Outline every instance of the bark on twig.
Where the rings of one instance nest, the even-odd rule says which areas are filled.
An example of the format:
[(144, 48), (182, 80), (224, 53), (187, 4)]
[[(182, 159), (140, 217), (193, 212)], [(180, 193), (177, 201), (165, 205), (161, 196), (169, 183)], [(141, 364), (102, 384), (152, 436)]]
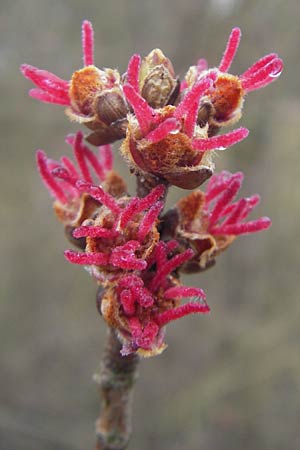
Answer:
[(96, 423), (96, 428), (97, 442), (95, 450), (126, 450), (131, 434), (131, 407), (133, 390), (133, 386), (137, 376), (137, 367), (139, 358), (135, 353), (124, 357), (120, 353), (121, 345), (113, 329), (109, 328), (106, 346), (104, 352), (100, 373), (95, 379), (99, 384), (100, 393), (102, 401), (102, 407), (100, 416)]
[(139, 173), (136, 177), (137, 183), (137, 196), (142, 198), (146, 196), (151, 190), (159, 184), (164, 184), (166, 187), (165, 197), (167, 194), (167, 189), (169, 185), (169, 183), (168, 182), (149, 173), (150, 174), (144, 175), (140, 175)]

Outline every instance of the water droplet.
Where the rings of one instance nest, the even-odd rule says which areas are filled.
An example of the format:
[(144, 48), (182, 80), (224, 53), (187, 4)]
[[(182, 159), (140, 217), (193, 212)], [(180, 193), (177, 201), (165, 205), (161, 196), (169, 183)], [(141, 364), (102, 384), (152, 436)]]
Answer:
[(272, 78), (276, 78), (280, 76), (282, 72), (282, 70), (280, 70), (277, 72), (270, 73), (270, 75), (268, 75)]
[(221, 150), (222, 151), (227, 149), (227, 147), (220, 146), (220, 147), (215, 148), (215, 150)]

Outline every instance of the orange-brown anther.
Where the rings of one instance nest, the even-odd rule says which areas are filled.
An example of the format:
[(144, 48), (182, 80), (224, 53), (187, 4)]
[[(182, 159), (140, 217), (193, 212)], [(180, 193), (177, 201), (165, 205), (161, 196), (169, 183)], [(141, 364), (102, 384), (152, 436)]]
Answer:
[[(191, 139), (184, 133), (180, 131), (169, 134), (158, 142), (151, 142), (146, 138), (142, 138), (138, 125), (134, 117), (130, 115), (128, 117), (128, 126), (126, 139), (122, 143), (121, 150), (124, 156), (132, 167), (138, 172), (151, 173), (156, 176), (165, 180), (171, 184), (186, 189), (192, 189), (198, 186), (211, 176), (214, 170), (214, 166), (211, 152), (200, 152), (196, 149), (192, 147)], [(159, 110), (160, 112), (161, 120), (171, 117), (175, 110), (174, 106), (169, 105)], [(205, 130), (202, 130), (198, 127), (199, 136), (205, 135)]]
[(74, 199), (73, 201), (66, 205), (61, 204), (59, 201), (55, 201), (53, 207), (58, 220), (67, 226), (76, 227), (80, 225), (83, 221), (92, 216), (97, 209), (101, 205), (97, 201), (87, 194), (83, 194), (82, 196)]
[(87, 137), (88, 141), (94, 145), (98, 146), (110, 143), (125, 137), (127, 122), (126, 117), (128, 110), (123, 94), (120, 83), (120, 76), (117, 70), (109, 69), (101, 70), (94, 66), (87, 66), (73, 73), (69, 91), (71, 106), (67, 108), (66, 113), (70, 119), (83, 124), (94, 132)]
[(95, 112), (93, 110), (93, 105), (96, 95), (102, 91), (103, 87), (103, 76), (100, 70), (93, 66), (88, 66), (74, 72), (72, 76), (69, 94), (70, 96), (72, 108), (79, 113), (85, 115), (89, 116), (93, 116)]
[(178, 202), (177, 207), (180, 212), (181, 224), (183, 229), (191, 231), (195, 228), (199, 229), (200, 223), (195, 223), (195, 220), (200, 217), (200, 213), (204, 206), (205, 202), (205, 194), (198, 190), (193, 192), (188, 196), (183, 198)]
[(114, 171), (110, 171), (107, 175), (102, 185), (105, 191), (109, 193), (111, 195), (116, 198), (118, 198), (125, 195), (127, 191), (127, 186), (125, 182), (121, 176), (116, 172)]
[(216, 125), (228, 125), (236, 122), (240, 118), (244, 95), (244, 91), (242, 87), (241, 82), (237, 76), (226, 74), (220, 74), (218, 77), (210, 97), (211, 102), (214, 108), (214, 113), (212, 117), (211, 122)]
[(159, 142), (154, 143), (150, 143), (145, 140), (145, 143), (141, 140), (139, 144), (139, 150), (146, 167), (153, 173), (168, 174), (177, 166), (185, 167), (186, 166), (196, 165), (200, 161), (202, 156), (200, 152), (191, 148), (190, 139), (183, 133), (178, 132), (176, 135), (169, 135)]
[[(86, 251), (93, 253), (103, 253), (109, 255), (111, 254), (113, 248), (124, 245), (129, 241), (137, 241), (140, 223), (144, 215), (144, 211), (135, 215), (135, 216), (119, 235), (102, 239), (87, 236), (86, 241)], [(80, 222), (84, 226), (92, 226), (105, 228), (107, 230), (111, 230), (115, 229), (116, 221), (116, 217), (109, 209), (102, 205), (99, 209), (95, 218), (86, 220), (85, 222)], [(155, 223), (154, 225), (141, 244), (139, 249), (137, 249), (135, 253), (137, 258), (144, 260), (152, 253), (154, 247), (158, 241), (160, 236)], [(119, 268), (110, 264), (108, 265), (98, 266), (97, 269), (100, 275), (104, 273), (112, 276), (122, 272)], [(123, 197), (118, 201), (122, 204), (126, 205), (130, 199), (129, 197)]]
[[(112, 328), (116, 329), (118, 336), (122, 343), (126, 343), (131, 333), (130, 327), (128, 319), (120, 307), (120, 302), (116, 287), (117, 286), (111, 285), (101, 297), (101, 313), (104, 319)], [(135, 306), (135, 315), (138, 315), (140, 321), (146, 324), (150, 321), (152, 321), (154, 316), (176, 307), (180, 305), (180, 298), (170, 300), (164, 299), (163, 291), (157, 294), (156, 303), (154, 310), (143, 308), (137, 304)], [(161, 354), (167, 346), (162, 340), (151, 347), (151, 349), (138, 348), (137, 353), (143, 357), (149, 357)], [(169, 277), (169, 283), (177, 287), (178, 281), (173, 277)]]
[[(205, 94), (202, 98), (199, 107), (197, 122), (202, 128), (205, 124), (209, 124), (208, 133), (209, 136), (216, 134), (220, 127), (234, 124), (241, 118), (244, 99), (246, 93), (242, 86), (242, 80), (237, 76), (221, 72), (216, 69), (211, 69), (217, 72), (217, 78), (213, 85)], [(204, 71), (203, 74), (198, 75), (196, 66), (191, 66), (185, 77), (186, 84), (190, 88), (209, 71)]]
[(182, 247), (181, 250), (185, 248), (192, 248), (194, 251), (194, 256), (182, 266), (180, 270), (187, 273), (199, 272), (206, 269), (215, 263), (215, 258), (230, 245), (235, 238), (233, 235), (213, 235), (208, 231), (209, 219), (205, 207), (205, 193), (201, 191), (197, 190), (180, 200), (177, 204), (175, 209), (168, 212), (164, 217), (166, 232), (170, 233), (170, 237), (175, 238), (179, 241)]
[(184, 189), (193, 189), (201, 184), (212, 175), (214, 168), (214, 164), (212, 163), (210, 153), (201, 153), (191, 147), (190, 139), (183, 133), (178, 132), (177, 134), (171, 134), (158, 143), (149, 143), (146, 139), (137, 141), (128, 134), (122, 145), (121, 149), (125, 157), (134, 164), (131, 164), (136, 167), (138, 172), (144, 169), (145, 173), (150, 172), (155, 175), (168, 181), (169, 183)]
[(106, 290), (101, 299), (101, 313), (104, 319), (109, 326), (118, 330), (123, 330), (127, 331), (128, 328), (126, 320), (120, 313), (120, 305), (115, 290), (111, 287)]

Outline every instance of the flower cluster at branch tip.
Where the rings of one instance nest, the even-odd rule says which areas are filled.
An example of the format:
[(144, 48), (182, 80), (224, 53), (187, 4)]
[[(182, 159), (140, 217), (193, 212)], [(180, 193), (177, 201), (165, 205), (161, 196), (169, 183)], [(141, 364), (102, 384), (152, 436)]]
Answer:
[[(83, 67), (72, 74), (70, 80), (64, 80), (49, 72), (26, 64), (21, 66), (21, 72), (37, 86), (28, 93), (33, 97), (44, 102), (64, 105), (69, 119), (86, 126), (91, 132), (85, 139), (98, 148), (96, 153), (87, 146), (82, 132), (67, 136), (66, 142), (72, 146), (75, 162), (64, 155), (59, 161), (52, 160), (40, 149), (37, 153), (37, 164), (42, 179), (54, 199), (54, 209), (58, 218), (64, 225), (70, 241), (78, 250), (65, 250), (65, 257), (69, 262), (85, 266), (103, 288), (100, 300), (100, 312), (107, 323), (116, 330), (122, 343), (122, 355), (136, 352), (145, 357), (161, 353), (165, 347), (165, 324), (192, 313), (208, 313), (209, 309), (202, 289), (183, 285), (180, 280), (180, 272), (199, 272), (214, 264), (216, 256), (228, 247), (238, 235), (260, 231), (268, 228), (272, 222), (266, 217), (245, 221), (260, 199), (258, 195), (234, 200), (244, 179), (241, 172), (233, 174), (226, 171), (214, 175), (213, 151), (225, 149), (247, 138), (248, 130), (242, 127), (218, 136), (221, 127), (234, 124), (240, 119), (245, 96), (248, 92), (268, 85), (280, 75), (283, 67), (281, 59), (274, 53), (264, 56), (239, 77), (228, 73), (242, 36), (238, 27), (232, 30), (224, 54), (218, 67), (209, 69), (206, 60), (202, 59), (188, 70), (183, 81), (176, 76), (172, 63), (159, 49), (154, 49), (144, 58), (136, 54), (130, 58), (126, 72), (122, 75), (115, 69), (99, 69), (94, 64), (94, 50), (93, 29), (90, 22), (84, 21), (82, 27)], [(122, 138), (121, 152), (142, 188), (143, 197), (129, 196), (124, 180), (113, 169), (113, 151), (110, 144)], [(196, 190), (180, 200), (175, 207), (163, 212), (168, 187), (173, 185), (186, 189), (197, 188), (210, 177), (205, 192)]]

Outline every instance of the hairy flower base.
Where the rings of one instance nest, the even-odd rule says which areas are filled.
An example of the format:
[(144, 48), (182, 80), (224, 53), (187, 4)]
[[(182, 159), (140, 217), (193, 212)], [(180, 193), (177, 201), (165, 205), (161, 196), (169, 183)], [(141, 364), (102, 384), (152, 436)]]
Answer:
[(94, 66), (87, 66), (73, 73), (70, 84), (69, 94), (70, 98), (70, 107), (66, 109), (66, 113), (70, 119), (84, 125), (93, 132), (86, 139), (94, 145), (101, 145), (111, 143), (117, 140), (125, 137), (127, 124), (126, 116), (128, 111), (124, 96), (121, 89), (120, 81), (120, 75), (117, 70), (107, 69), (101, 70)]
[[(147, 262), (147, 269), (143, 270), (138, 273), (130, 274), (121, 277), (116, 285), (111, 287), (104, 293), (101, 304), (101, 313), (110, 326), (117, 329), (123, 344), (122, 354), (125, 355), (134, 352), (146, 357), (161, 353), (167, 347), (164, 341), (165, 325), (172, 321), (193, 313), (206, 313), (210, 310), (205, 301), (205, 294), (201, 289), (180, 285), (178, 278), (170, 274), (192, 257), (193, 252), (189, 250), (177, 255), (169, 257), (170, 251), (174, 251), (178, 244), (173, 240), (166, 243), (159, 241)], [(182, 299), (191, 297), (195, 300), (180, 305)]]
[(80, 190), (76, 183), (80, 180), (91, 183), (95, 180), (102, 183), (105, 190), (112, 193), (117, 196), (123, 194), (126, 190), (126, 186), (121, 177), (112, 171), (113, 156), (111, 147), (107, 145), (99, 147), (97, 155), (90, 150), (83, 142), (83, 136), (81, 132), (77, 132), (76, 135), (68, 135), (65, 141), (72, 146), (75, 159), (77, 164), (75, 165), (68, 157), (63, 156), (60, 161), (55, 161), (47, 157), (43, 150), (38, 150), (36, 155), (37, 159), (37, 165), (42, 179), (45, 185), (55, 199), (54, 208), (58, 218), (64, 225), (74, 227), (80, 225), (82, 221), (90, 217), (99, 206), (99, 202)]
[(182, 267), (182, 271), (195, 272), (203, 270), (214, 264), (215, 258), (233, 242), (238, 235), (258, 232), (270, 227), (271, 221), (267, 216), (251, 221), (245, 221), (251, 212), (258, 204), (261, 198), (257, 195), (233, 201), (242, 185), (243, 175), (240, 171), (234, 174), (224, 171), (210, 178), (205, 194), (201, 191), (195, 191), (178, 202), (175, 209), (167, 212), (164, 218), (166, 232), (180, 241), (183, 247), (193, 248), (195, 255)]
[(212, 72), (216, 73), (216, 79), (213, 84), (204, 94), (201, 100), (197, 120), (198, 125), (209, 124), (208, 134), (211, 135), (216, 133), (220, 127), (234, 124), (240, 119), (245, 95), (250, 92), (266, 86), (276, 80), (280, 75), (283, 69), (283, 61), (274, 53), (267, 55), (260, 59), (242, 74), (239, 76), (232, 75), (227, 73), (231, 66), (238, 48), (241, 36), (241, 30), (238, 28), (233, 28), (228, 40), (224, 54), (218, 68), (208, 69), (207, 61), (201, 58), (196, 66), (191, 66), (186, 75), (184, 80), (181, 85), (181, 89), (183, 93), (187, 92), (198, 82)]
[(126, 197), (116, 199), (108, 194), (100, 187), (81, 181), (76, 184), (79, 190), (92, 197), (100, 206), (92, 219), (85, 220), (80, 227), (74, 230), (73, 235), (76, 238), (86, 237), (86, 252), (78, 253), (70, 250), (65, 252), (66, 258), (71, 262), (83, 265), (92, 265), (91, 272), (101, 282), (117, 280), (125, 271), (144, 270), (147, 266), (147, 259), (159, 239), (159, 234), (156, 227), (158, 216), (165, 204), (159, 200), (163, 195), (165, 190), (163, 186), (159, 185), (143, 199)]
[(74, 72), (69, 81), (64, 80), (49, 72), (27, 64), (21, 65), (21, 73), (35, 84), (36, 88), (30, 90), (28, 95), (43, 102), (67, 106), (66, 113), (70, 119), (84, 125), (93, 132), (88, 136), (88, 142), (98, 146), (111, 143), (125, 137), (127, 124), (126, 117), (128, 110), (122, 90), (121, 83), (121, 76), (117, 70), (109, 69), (99, 69), (94, 64), (94, 51), (93, 30), (90, 22), (84, 21), (82, 25), (82, 38), (83, 68)]
[[(121, 150), (124, 156), (135, 170), (146, 174), (149, 172), (166, 180), (171, 184), (187, 189), (196, 188), (212, 175), (214, 168), (211, 157), (211, 150), (224, 149), (244, 139), (248, 134), (248, 129), (242, 128), (218, 137), (208, 137), (208, 127), (201, 128), (196, 124), (200, 98), (212, 84), (216, 77), (216, 73), (212, 72), (194, 85), (182, 100), (177, 107), (169, 106), (156, 110), (150, 107), (133, 86), (137, 86), (136, 82), (131, 85), (125, 85), (123, 89), (127, 99), (134, 111), (135, 116), (128, 115), (128, 124), (127, 135), (122, 145)], [(138, 79), (138, 72), (135, 78)]]

